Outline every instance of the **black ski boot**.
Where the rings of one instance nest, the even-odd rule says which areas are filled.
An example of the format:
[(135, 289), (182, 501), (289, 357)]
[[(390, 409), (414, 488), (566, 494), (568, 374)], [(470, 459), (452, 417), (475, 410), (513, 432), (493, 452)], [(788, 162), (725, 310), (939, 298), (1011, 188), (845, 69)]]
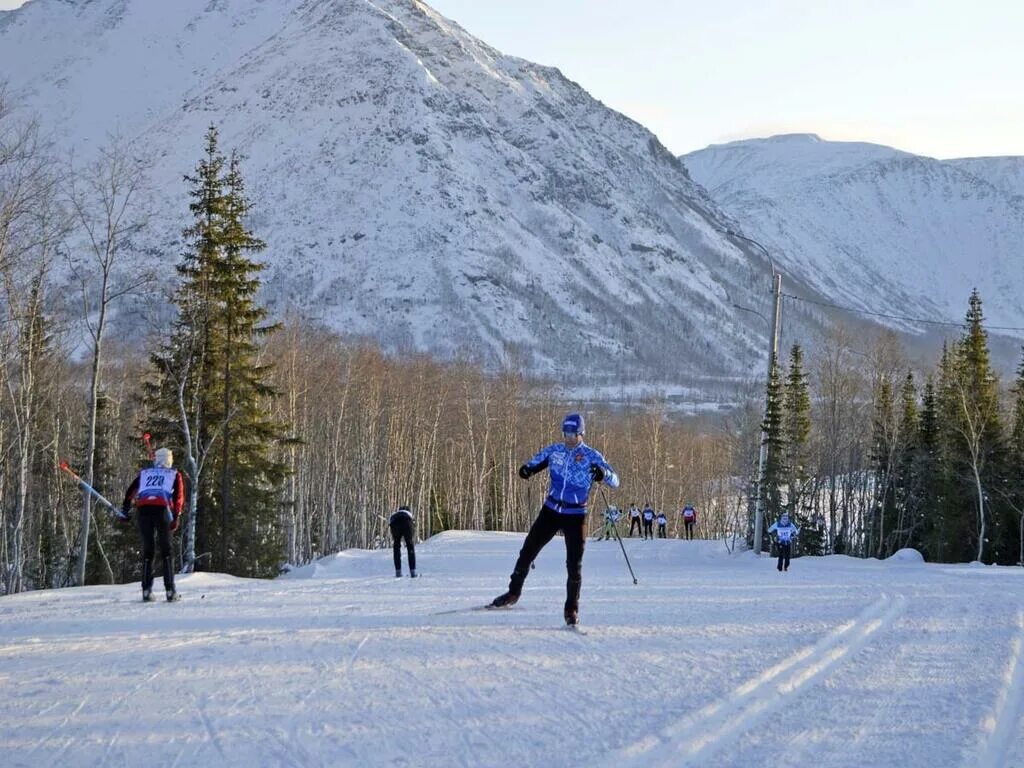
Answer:
[(401, 578), (402, 576), (402, 572), (400, 569), (396, 569), (395, 573), (395, 577), (397, 578)]
[(576, 626), (578, 623), (578, 606), (581, 587), (581, 579), (570, 577), (567, 581), (567, 597), (564, 606), (564, 610), (563, 614), (567, 626)]
[(145, 602), (151, 602), (155, 601), (155, 597), (152, 594), (151, 590), (147, 589), (143, 590), (142, 600)]
[(180, 600), (180, 597), (174, 588), (166, 590), (166, 598), (167, 602), (176, 602)]
[(490, 608), (509, 608), (516, 604), (521, 594), (522, 588), (529, 570), (527, 569), (523, 571), (514, 570), (510, 578), (510, 582), (508, 591), (497, 597), (487, 606)]
[(509, 608), (516, 604), (520, 596), (518, 593), (507, 592), (496, 597), (488, 607), (493, 608)]

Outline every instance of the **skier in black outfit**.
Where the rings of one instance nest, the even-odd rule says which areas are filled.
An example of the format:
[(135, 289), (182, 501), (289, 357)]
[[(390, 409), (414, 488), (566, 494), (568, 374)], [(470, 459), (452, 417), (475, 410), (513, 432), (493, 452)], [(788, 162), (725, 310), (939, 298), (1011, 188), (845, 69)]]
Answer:
[(641, 513), (635, 502), (631, 506), (629, 511), (630, 519), (630, 528), (628, 536), (631, 538), (633, 534), (634, 526), (638, 535), (641, 535)]
[(129, 487), (126, 492), (119, 517), (122, 522), (130, 522), (132, 503), (136, 505), (142, 548), (142, 562), (143, 566), (142, 583), (143, 601), (149, 602), (155, 599), (152, 594), (154, 546), (154, 532), (158, 538), (161, 555), (166, 598), (169, 603), (179, 599), (175, 588), (171, 549), (171, 536), (177, 529), (184, 502), (184, 481), (181, 472), (172, 468), (173, 454), (170, 449), (161, 448), (154, 453), (154, 466), (142, 470)]
[(547, 497), (523, 544), (510, 579), (508, 591), (495, 598), (490, 607), (496, 608), (513, 606), (518, 600), (531, 565), (541, 550), (558, 531), (562, 531), (566, 545), (567, 593), (564, 609), (564, 619), (569, 626), (578, 624), (578, 604), (582, 580), (581, 567), (585, 541), (587, 502), (593, 483), (602, 481), (614, 488), (619, 486), (619, 478), (601, 454), (583, 443), (584, 423), (581, 414), (571, 413), (562, 422), (563, 442), (550, 444), (519, 468), (520, 478), (527, 479), (546, 468), (550, 474), (550, 484)]
[(389, 526), (394, 543), (393, 548), (395, 571), (396, 578), (400, 578), (402, 574), (401, 559), (401, 543), (404, 538), (406, 548), (411, 578), (417, 578), (415, 548), (414, 543), (415, 521), (407, 505), (403, 505), (389, 518)]

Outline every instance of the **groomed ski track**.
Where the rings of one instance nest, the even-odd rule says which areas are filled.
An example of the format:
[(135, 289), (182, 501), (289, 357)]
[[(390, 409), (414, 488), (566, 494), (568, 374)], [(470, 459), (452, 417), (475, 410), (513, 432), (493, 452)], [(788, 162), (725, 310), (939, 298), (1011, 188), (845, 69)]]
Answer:
[(779, 574), (769, 560), (728, 554), (720, 542), (625, 539), (640, 585), (633, 586), (617, 542), (587, 542), (581, 615), (583, 634), (561, 629), (565, 549), (557, 537), (542, 554), (517, 607), (501, 611), (470, 611), (503, 590), (523, 535), (452, 532), (418, 546), (422, 579), (394, 579), (389, 551), (340, 553), (275, 581), (254, 581), (207, 573), (179, 579), (182, 602), (142, 604), (138, 584), (39, 592), (0, 598), (0, 752), (5, 766), (208, 765), (231, 766), (708, 766), (946, 766), (992, 768), (1024, 764), (1024, 569), (925, 565), (911, 557), (882, 562), (839, 557), (797, 559), (788, 573)]

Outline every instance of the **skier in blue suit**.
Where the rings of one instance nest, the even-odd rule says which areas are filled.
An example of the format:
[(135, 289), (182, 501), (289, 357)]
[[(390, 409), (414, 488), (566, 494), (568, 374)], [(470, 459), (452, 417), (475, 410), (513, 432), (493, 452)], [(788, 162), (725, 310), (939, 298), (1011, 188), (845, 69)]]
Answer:
[(782, 571), (788, 571), (791, 555), (792, 541), (799, 533), (800, 529), (791, 522), (788, 514), (783, 512), (779, 520), (771, 525), (768, 530), (769, 535), (773, 533), (777, 536), (778, 556), (777, 570)]
[(490, 607), (508, 607), (517, 603), (532, 563), (542, 549), (558, 531), (562, 531), (566, 545), (567, 593), (564, 609), (564, 619), (569, 626), (578, 623), (578, 605), (581, 586), (581, 566), (584, 550), (588, 496), (594, 483), (603, 481), (613, 488), (620, 486), (618, 476), (600, 453), (583, 442), (584, 420), (579, 413), (570, 413), (562, 422), (563, 441), (547, 446), (519, 468), (519, 476), (525, 480), (547, 468), (551, 478), (546, 499), (523, 544), (511, 576), (508, 591), (495, 598)]

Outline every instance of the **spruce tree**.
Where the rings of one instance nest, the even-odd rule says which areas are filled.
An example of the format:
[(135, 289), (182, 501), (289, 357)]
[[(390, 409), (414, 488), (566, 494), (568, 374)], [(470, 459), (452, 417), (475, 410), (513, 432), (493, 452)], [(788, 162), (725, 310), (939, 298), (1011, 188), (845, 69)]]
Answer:
[(958, 443), (956, 416), (959, 410), (959, 398), (957, 392), (958, 370), (956, 348), (944, 344), (937, 375), (935, 394), (937, 437), (935, 487), (936, 503), (933, 514), (933, 549), (936, 554), (936, 560), (944, 562), (964, 561), (970, 559), (970, 521), (963, 512), (965, 505), (971, 503), (963, 497), (964, 489), (958, 475), (961, 449)]
[(1022, 355), (1012, 393), (1011, 431), (1009, 440), (1008, 451), (1007, 471), (1004, 477), (1004, 498), (1009, 509), (1008, 518), (1007, 543), (1015, 542), (1017, 546), (1016, 564), (1024, 566), (1024, 355)]
[(802, 503), (807, 490), (811, 426), (811, 402), (807, 375), (803, 369), (803, 353), (799, 343), (791, 347), (789, 368), (783, 391), (783, 416), (784, 470), (787, 489), (787, 505), (791, 518), (801, 529), (798, 546), (801, 553), (817, 555), (824, 554), (824, 534), (823, 525), (804, 509)]
[(899, 409), (900, 439), (895, 465), (894, 485), (897, 518), (895, 522), (893, 550), (904, 547), (916, 547), (922, 509), (918, 473), (918, 466), (921, 450), (920, 443), (921, 419), (914, 376), (912, 372), (907, 372), (901, 388)]
[(782, 376), (777, 359), (773, 359), (767, 388), (766, 411), (763, 426), (767, 447), (762, 489), (765, 519), (765, 529), (778, 517), (782, 510), (781, 488), (785, 480), (786, 443), (783, 425), (784, 399)]
[(896, 516), (895, 502), (894, 475), (898, 433), (892, 384), (887, 376), (882, 376), (876, 386), (873, 414), (871, 457), (875, 482), (874, 504), (867, 522), (868, 532), (865, 550), (867, 556), (883, 557), (886, 528)]
[(1008, 532), (1008, 540), (1012, 539), (1016, 526), (1017, 558), (1017, 565), (1024, 565), (1024, 354), (1022, 353), (1020, 365), (1017, 369), (1017, 379), (1014, 383), (1013, 394), (1013, 411), (1010, 438), (1009, 453), (1005, 483), (1007, 503), (1012, 513), (1010, 528)]
[(148, 392), (154, 434), (177, 439), (190, 459), (185, 463), (196, 492), (195, 518), (192, 522), (193, 547), (212, 558), (204, 567), (250, 576), (274, 575), (282, 553), (276, 501), (287, 469), (276, 451), (287, 438), (284, 426), (271, 419), (269, 404), (276, 393), (269, 384), (270, 369), (260, 362), (261, 343), (277, 326), (265, 324), (267, 312), (256, 303), (261, 265), (250, 258), (266, 246), (247, 229), (244, 220), (250, 208), (236, 155), (227, 162), (219, 150), (217, 131), (212, 125), (206, 136), (205, 153), (189, 182), (193, 223), (184, 231), (188, 246), (178, 270), (182, 281), (175, 297), (179, 313), (171, 337), (152, 359), (159, 375)]
[(1001, 542), (1004, 507), (993, 496), (1005, 467), (1005, 445), (1000, 412), (998, 380), (990, 363), (987, 334), (984, 328), (981, 298), (975, 289), (970, 296), (964, 333), (953, 349), (942, 396), (951, 471), (959, 507), (951, 510), (947, 521), (947, 544), (955, 560), (1004, 558), (1006, 542)]

